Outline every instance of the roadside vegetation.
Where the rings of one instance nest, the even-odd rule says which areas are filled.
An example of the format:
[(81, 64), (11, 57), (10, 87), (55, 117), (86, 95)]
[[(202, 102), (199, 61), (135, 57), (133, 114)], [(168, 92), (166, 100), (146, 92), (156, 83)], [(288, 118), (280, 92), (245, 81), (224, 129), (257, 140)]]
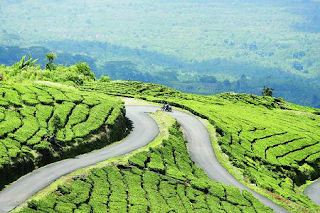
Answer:
[(319, 207), (306, 196), (302, 194), (300, 187), (309, 181), (319, 178), (320, 170), (319, 166), (320, 158), (320, 139), (316, 132), (318, 131), (320, 118), (318, 109), (304, 107), (289, 103), (280, 98), (264, 97), (246, 94), (228, 93), (212, 96), (204, 96), (182, 93), (164, 86), (153, 84), (147, 84), (139, 82), (119, 82), (105, 83), (89, 83), (81, 87), (82, 90), (91, 91), (91, 90), (118, 96), (132, 97), (160, 103), (167, 101), (172, 105), (186, 109), (195, 114), (208, 120), (216, 129), (219, 136), (218, 143), (223, 153), (227, 155), (230, 163), (241, 175), (243, 182), (253, 189), (263, 194), (293, 212), (314, 212), (319, 211)]
[(124, 137), (126, 133), (126, 124), (124, 105), (119, 99), (105, 95), (95, 93), (81, 92), (74, 88), (66, 87), (57, 87), (34, 83), (19, 84), (0, 82), (0, 188), (13, 181), (25, 174), (39, 167), (55, 161), (70, 157), (99, 148), (118, 140)]
[[(95, 76), (90, 67), (87, 63), (79, 61), (77, 64), (69, 66), (65, 66), (61, 64), (56, 65), (54, 60), (58, 57), (53, 53), (46, 53), (46, 60), (47, 62), (44, 69), (37, 63), (38, 59), (34, 59), (30, 54), (28, 57), (25, 55), (17, 62), (10, 66), (1, 65), (0, 68), (1, 81), (19, 83), (28, 81), (32, 82), (42, 80), (40, 81), (62, 82), (65, 84), (76, 86), (77, 85), (81, 85), (85, 82), (95, 81), (96, 80)], [(105, 76), (102, 80), (106, 81)]]
[[(107, 76), (97, 80), (87, 64), (80, 62), (69, 67), (54, 64), (54, 55), (48, 55), (48, 69), (41, 69), (31, 57), (24, 57), (17, 63), (9, 67), (4, 66), (0, 67), (0, 104), (0, 133), (1, 187), (36, 168), (45, 164), (92, 150), (118, 140), (125, 135), (124, 105), (120, 100), (106, 95), (143, 99), (151, 102), (162, 103), (168, 101), (171, 105), (185, 109), (209, 121), (214, 127), (218, 135), (215, 150), (222, 150), (217, 155), (227, 169), (246, 185), (293, 212), (317, 212), (320, 208), (302, 193), (302, 188), (319, 177), (320, 147), (320, 137), (314, 133), (318, 131), (320, 109), (304, 107), (287, 102), (281, 98), (269, 97), (271, 88), (265, 87), (265, 96), (258, 96), (250, 94), (226, 93), (210, 96), (183, 93), (161, 85), (130, 81), (112, 81)], [(230, 201), (227, 194), (217, 196), (210, 192), (211, 185), (228, 188), (228, 186), (206, 182), (201, 175), (197, 174), (193, 164), (183, 157), (189, 164), (190, 172), (176, 161), (170, 163), (171, 156), (164, 156), (164, 150), (150, 149), (150, 151), (141, 152), (124, 164), (114, 165), (107, 169), (101, 169), (108, 179), (109, 172), (117, 174), (124, 187), (118, 190), (131, 190), (128, 184), (127, 173), (143, 181), (144, 175), (150, 171), (159, 175), (157, 185), (161, 195), (161, 181), (171, 182), (175, 191), (182, 187), (192, 187), (205, 197), (211, 195), (219, 197), (218, 208), (226, 210), (228, 205), (233, 202), (238, 210), (245, 206), (249, 208), (260, 208), (235, 201)], [(72, 189), (71, 184), (65, 191), (58, 189), (49, 208), (57, 208), (60, 197), (69, 196)], [(169, 141), (163, 142), (163, 146), (171, 148), (175, 159), (175, 150), (181, 149)], [(148, 192), (144, 189), (144, 199), (148, 199), (148, 204), (141, 204), (143, 209), (152, 207)], [(42, 204), (30, 203), (29, 211), (40, 209)], [(94, 180), (87, 177), (79, 180), (85, 185), (92, 184)], [(193, 205), (199, 202), (188, 196), (193, 210), (198, 208)], [(80, 203), (69, 204), (68, 210), (78, 208)], [(119, 202), (128, 201), (128, 208), (133, 204), (123, 196)], [(170, 206), (169, 201), (162, 195), (168, 208), (181, 208)], [(88, 209), (87, 205), (90, 200), (88, 196), (82, 203), (86, 204), (83, 208)], [(246, 198), (246, 191), (241, 196), (238, 191), (233, 193)], [(42, 84), (33, 81), (53, 81)], [(200, 182), (195, 182), (193, 178), (201, 178)], [(74, 85), (68, 88), (62, 84)], [(105, 208), (111, 208), (107, 201)], [(208, 206), (202, 208), (207, 210), (212, 207)], [(72, 202), (64, 199), (64, 203)], [(188, 208), (183, 203), (183, 208)], [(14, 168), (20, 168), (19, 172)]]
[(182, 134), (179, 130), (179, 125), (176, 123), (169, 128), (169, 134), (168, 138), (163, 140), (161, 144), (146, 151), (141, 151), (131, 156), (124, 162), (116, 162), (105, 167), (92, 169), (88, 174), (75, 177), (68, 183), (60, 185), (57, 190), (38, 200), (34, 200), (29, 202), (27, 207), (18, 212), (28, 213), (35, 212), (59, 212), (63, 213), (74, 212), (84, 213), (95, 212), (166, 212), (174, 211), (181, 212), (272, 212), (272, 210), (266, 207), (246, 191), (240, 192), (237, 188), (217, 183), (209, 179), (203, 171), (196, 166), (191, 160)]

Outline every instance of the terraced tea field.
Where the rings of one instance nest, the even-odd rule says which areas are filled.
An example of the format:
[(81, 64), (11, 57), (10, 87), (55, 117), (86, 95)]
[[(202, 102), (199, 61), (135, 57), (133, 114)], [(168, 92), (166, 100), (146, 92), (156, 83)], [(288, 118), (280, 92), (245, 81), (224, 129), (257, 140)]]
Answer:
[(124, 105), (119, 99), (101, 94), (81, 92), (75, 89), (42, 85), (40, 84), (6, 84), (0, 83), (0, 188), (36, 168), (55, 161), (89, 151), (103, 146), (122, 137), (125, 133), (126, 125), (124, 115)]
[(93, 212), (188, 212), (256, 212), (272, 212), (272, 210), (266, 207), (253, 197), (249, 192), (245, 191), (241, 194), (238, 188), (221, 184), (210, 180), (203, 171), (196, 166), (191, 160), (182, 134), (179, 130), (179, 125), (175, 124), (169, 129), (170, 135), (168, 139), (163, 140), (162, 145), (152, 148), (148, 151), (139, 152), (129, 158), (127, 163), (115, 163), (111, 166), (93, 169), (88, 175), (75, 177), (70, 183), (60, 185), (56, 191), (39, 200), (29, 202), (28, 206), (20, 211), (25, 213), (40, 212), (59, 212), (63, 213), (74, 212), (80, 213)]
[(187, 109), (193, 113), (209, 120), (215, 127), (219, 135), (219, 144), (222, 151), (228, 156), (228, 161), (242, 174), (241, 179), (254, 189), (270, 197), (293, 212), (314, 212), (319, 211), (319, 207), (312, 203), (308, 197), (302, 194), (299, 187), (307, 181), (319, 178), (320, 170), (319, 164), (320, 160), (320, 137), (318, 133), (320, 118), (318, 109), (303, 107), (286, 102), (280, 99), (250, 95), (229, 93), (212, 96), (204, 96), (189, 94), (184, 94), (166, 87), (152, 84), (145, 84), (137, 82), (112, 82), (107, 84), (88, 84), (81, 88), (85, 90), (94, 90), (114, 95), (140, 98), (156, 102), (162, 102), (167, 101), (174, 105)]

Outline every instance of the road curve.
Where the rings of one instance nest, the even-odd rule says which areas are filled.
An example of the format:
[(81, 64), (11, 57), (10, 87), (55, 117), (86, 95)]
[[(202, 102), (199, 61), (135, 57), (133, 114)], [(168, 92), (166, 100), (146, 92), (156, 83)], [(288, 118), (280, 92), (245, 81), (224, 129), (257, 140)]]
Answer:
[(306, 188), (304, 192), (305, 195), (309, 196), (312, 201), (318, 205), (320, 205), (320, 179), (318, 179), (318, 180), (307, 187)]
[(213, 150), (209, 135), (205, 127), (195, 116), (178, 111), (174, 111), (172, 115), (182, 126), (186, 133), (186, 138), (188, 146), (188, 150), (190, 154), (193, 161), (201, 168), (206, 172), (209, 178), (213, 180), (224, 184), (236, 186), (241, 190), (246, 190), (250, 192), (265, 205), (272, 208), (276, 213), (287, 213), (288, 211), (283, 208), (267, 198), (253, 191), (241, 183), (237, 180), (221, 165), (217, 159)]
[(39, 191), (44, 188), (57, 179), (78, 169), (86, 167), (116, 156), (120, 156), (130, 152), (146, 145), (158, 135), (159, 131), (158, 127), (155, 121), (144, 112), (148, 112), (149, 108), (139, 107), (133, 107), (127, 106), (127, 116), (133, 123), (133, 130), (127, 138), (121, 143), (82, 155), (72, 159), (69, 159), (54, 163), (36, 170), (29, 174), (23, 177), (4, 190), (0, 192), (0, 213), (7, 212), (18, 206)]
[[(0, 212), (7, 212), (18, 206), (40, 190), (47, 186), (52, 182), (60, 177), (69, 173), (77, 169), (82, 168), (113, 157), (125, 154), (140, 147), (144, 146), (150, 142), (159, 132), (157, 125), (152, 118), (145, 114), (145, 112), (154, 112), (160, 108), (156, 106), (148, 106), (126, 105), (127, 117), (134, 122), (134, 129), (129, 136), (122, 143), (74, 158), (55, 163), (39, 169), (23, 177), (6, 189), (0, 193)], [(245, 189), (250, 192), (263, 203), (267, 206), (271, 207), (276, 213), (289, 212), (263, 196), (254, 192), (236, 180), (218, 161), (213, 151), (208, 132), (204, 126), (195, 116), (175, 110), (171, 115), (182, 125), (186, 133), (186, 139), (188, 142), (188, 147), (192, 160), (207, 173), (212, 180), (238, 187), (241, 190)]]

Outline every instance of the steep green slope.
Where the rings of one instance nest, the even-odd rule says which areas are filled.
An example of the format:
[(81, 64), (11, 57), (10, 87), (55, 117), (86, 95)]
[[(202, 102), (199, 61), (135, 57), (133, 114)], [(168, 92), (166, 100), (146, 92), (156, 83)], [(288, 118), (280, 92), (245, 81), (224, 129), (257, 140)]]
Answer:
[(56, 87), (39, 84), (10, 84), (0, 83), (0, 188), (21, 176), (31, 171), (36, 168), (55, 161), (78, 154), (87, 152), (105, 145), (123, 137), (126, 131), (126, 122), (124, 116), (124, 105), (119, 99), (101, 94), (81, 92), (73, 88)]
[(170, 134), (168, 139), (163, 140), (161, 145), (150, 149), (149, 151), (143, 151), (131, 156), (126, 163), (113, 163), (113, 165), (108, 166), (91, 170), (88, 175), (76, 177), (70, 182), (64, 185), (60, 185), (56, 191), (39, 200), (29, 202), (28, 206), (19, 212), (25, 213), (38, 212), (59, 212), (63, 213), (74, 212), (80, 213), (101, 212), (216, 212), (226, 212), (230, 213), (251, 212), (272, 212), (272, 210), (264, 206), (249, 193), (245, 190), (242, 195), (237, 188), (220, 184), (210, 180), (201, 169), (194, 165), (189, 156), (185, 142), (182, 134), (179, 130), (179, 126), (176, 124), (169, 129)]
[(228, 156), (231, 163), (242, 175), (242, 181), (246, 182), (249, 186), (263, 193), (292, 211), (319, 211), (319, 207), (312, 203), (308, 197), (302, 194), (299, 187), (308, 180), (314, 180), (319, 177), (320, 171), (320, 137), (317, 133), (319, 128), (319, 110), (312, 108), (303, 107), (286, 102), (281, 99), (242, 94), (227, 93), (214, 96), (204, 96), (181, 93), (163, 86), (136, 82), (110, 82), (112, 83), (88, 84), (81, 89), (86, 90), (94, 90), (110, 94), (129, 97), (135, 97), (157, 102), (167, 101), (174, 105), (187, 109), (193, 113), (209, 120), (215, 127), (220, 136), (219, 144), (223, 152)]

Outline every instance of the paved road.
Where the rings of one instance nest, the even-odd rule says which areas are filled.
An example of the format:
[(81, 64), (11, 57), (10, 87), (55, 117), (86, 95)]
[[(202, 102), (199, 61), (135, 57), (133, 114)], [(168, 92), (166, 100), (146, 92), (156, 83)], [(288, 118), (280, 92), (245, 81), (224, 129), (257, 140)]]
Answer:
[(1, 213), (10, 211), (25, 201), (30, 197), (40, 190), (44, 188), (57, 179), (73, 171), (108, 159), (116, 156), (120, 156), (146, 145), (158, 135), (159, 131), (158, 126), (152, 118), (143, 112), (148, 112), (149, 108), (139, 107), (133, 107), (127, 106), (127, 116), (133, 123), (133, 130), (127, 138), (122, 143), (83, 155), (79, 156), (79, 157), (58, 162), (39, 169), (21, 178), (9, 187), (1, 192), (0, 193), (0, 211)]
[[(153, 119), (143, 112), (154, 112), (160, 107), (152, 106), (133, 106), (127, 105), (127, 117), (134, 122), (134, 128), (129, 137), (120, 144), (87, 154), (74, 159), (64, 160), (37, 170), (22, 178), (0, 193), (0, 212), (6, 212), (11, 210), (26, 200), (38, 191), (42, 189), (58, 178), (71, 172), (77, 169), (85, 167), (110, 158), (116, 156), (122, 155), (145, 145), (152, 141), (159, 131), (157, 126)], [(222, 183), (236, 186), (242, 190), (245, 189), (252, 193), (264, 204), (274, 209), (276, 213), (288, 212), (268, 199), (252, 191), (237, 181), (217, 160), (213, 151), (208, 133), (206, 129), (200, 121), (194, 116), (175, 110), (171, 115), (179, 121), (186, 133), (190, 154), (195, 163), (203, 169), (211, 179)]]
[(317, 180), (317, 181), (310, 185), (305, 189), (304, 194), (309, 196), (312, 201), (317, 204), (320, 205), (320, 179)]
[(216, 157), (211, 144), (210, 138), (206, 129), (204, 126), (195, 116), (184, 113), (176, 111), (172, 115), (179, 122), (186, 132), (188, 144), (188, 149), (192, 159), (195, 163), (205, 171), (210, 179), (226, 184), (235, 186), (242, 190), (244, 189), (250, 192), (264, 204), (270, 207), (277, 213), (289, 212), (273, 202), (267, 198), (251, 190), (235, 179), (219, 162)]

